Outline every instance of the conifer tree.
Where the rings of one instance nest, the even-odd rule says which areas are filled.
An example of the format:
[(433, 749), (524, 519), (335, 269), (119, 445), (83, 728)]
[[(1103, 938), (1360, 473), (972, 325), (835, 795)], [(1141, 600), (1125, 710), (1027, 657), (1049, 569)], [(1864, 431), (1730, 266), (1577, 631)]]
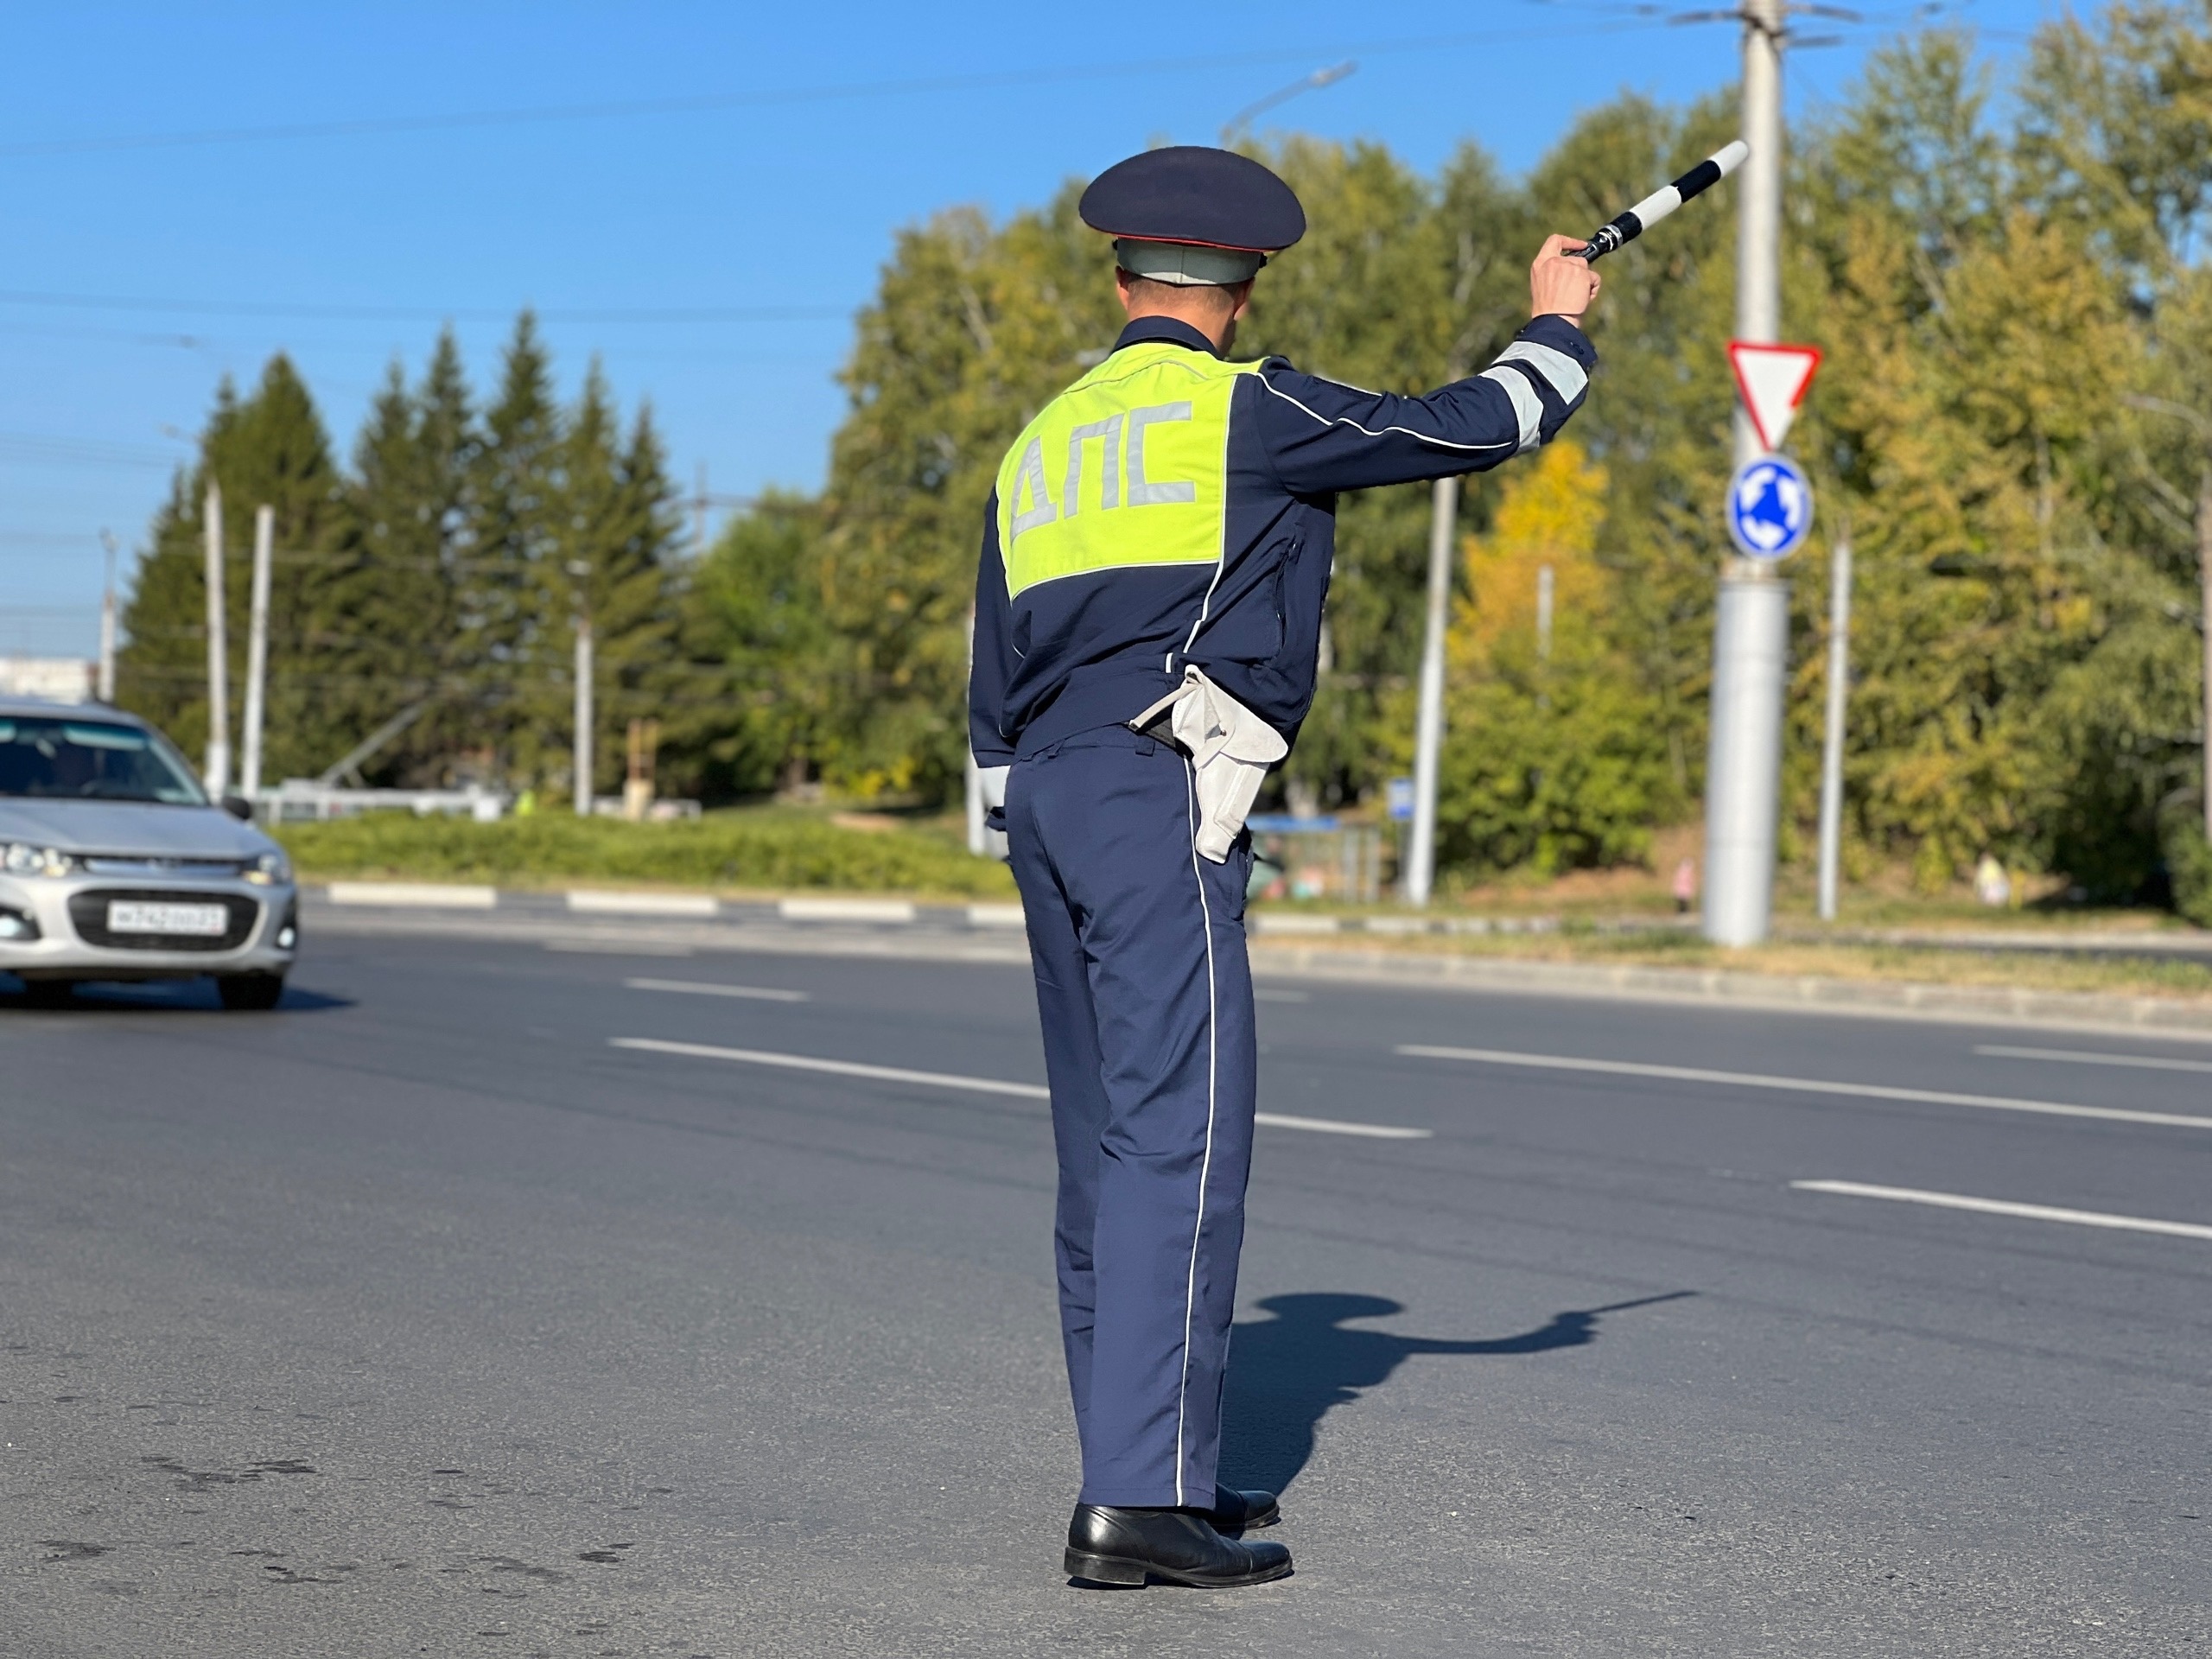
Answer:
[(353, 562), (334, 583), (349, 619), (343, 681), (333, 688), (334, 704), (346, 709), (359, 742), (392, 720), (412, 715), (404, 731), (363, 764), (366, 780), (433, 785), (443, 782), (483, 740), (476, 699), (461, 653), (460, 599), (470, 550), (469, 489), (479, 441), (457, 345), (449, 329), (442, 332), (419, 384), (410, 391), (395, 363), (355, 445), (353, 502), (359, 530)]
[[(658, 715), (661, 696), (671, 689), (670, 664), (677, 620), (670, 582), (681, 531), (658, 439), (648, 415), (641, 411), (626, 442), (603, 372), (593, 364), (577, 403), (561, 423), (544, 551), (533, 562), (524, 596), (526, 638), (534, 643), (534, 673), (518, 673), (508, 737), (516, 767), (525, 776), (555, 779), (570, 766), (573, 739), (573, 643), (577, 617), (589, 617), (594, 645), (594, 791), (616, 780), (628, 720)], [(556, 667), (556, 653), (568, 645), (569, 661)]]
[(568, 677), (574, 626), (568, 618), (550, 613), (545, 592), (556, 550), (562, 489), (563, 426), (548, 359), (532, 314), (524, 310), (505, 349), (499, 391), (485, 412), (469, 487), (469, 556), (459, 591), (457, 633), (481, 728), (496, 747), (495, 766), (516, 787), (552, 785), (544, 727), (515, 747), (547, 685)]
[(347, 560), (353, 526), (343, 483), (312, 397), (286, 355), (271, 358), (252, 396), (240, 402), (226, 385), (204, 435), (198, 465), (180, 477), (154, 526), (150, 550), (139, 567), (124, 620), (130, 643), (118, 661), (118, 695), (126, 705), (159, 721), (191, 754), (201, 752), (207, 738), (206, 595), (201, 501), (211, 478), (221, 486), (224, 510), (225, 591), (234, 753), (242, 709), (256, 509), (265, 503), (275, 510), (263, 777), (266, 783), (326, 764), (341, 750), (348, 726), (327, 702), (330, 651), (345, 620), (334, 590), (334, 572)]

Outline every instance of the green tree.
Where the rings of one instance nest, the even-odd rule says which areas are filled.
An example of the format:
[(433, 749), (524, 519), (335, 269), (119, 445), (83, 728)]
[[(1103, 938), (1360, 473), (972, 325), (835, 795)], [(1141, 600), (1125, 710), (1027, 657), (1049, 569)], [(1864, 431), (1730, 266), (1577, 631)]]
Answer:
[(468, 664), (471, 695), (494, 769), (518, 785), (553, 786), (567, 768), (564, 751), (557, 760), (549, 754), (542, 727), (527, 738), (520, 735), (555, 683), (569, 676), (574, 622), (548, 613), (545, 593), (556, 550), (562, 488), (563, 426), (550, 360), (531, 313), (524, 311), (503, 353), (499, 390), (485, 413), (467, 492), (470, 552), (458, 594), (457, 620), (461, 659)]
[(443, 331), (418, 385), (410, 391), (395, 363), (355, 444), (353, 499), (358, 530), (352, 562), (333, 577), (334, 595), (345, 619), (343, 632), (328, 640), (343, 671), (329, 677), (327, 696), (358, 744), (396, 719), (412, 715), (404, 731), (364, 763), (366, 781), (433, 785), (451, 781), (457, 763), (482, 736), (461, 645), (461, 602), (470, 552), (470, 483), (480, 442), (456, 341)]
[(332, 573), (349, 559), (353, 528), (344, 486), (314, 401), (287, 356), (272, 357), (251, 397), (239, 401), (226, 384), (219, 390), (195, 467), (179, 474), (152, 528), (149, 550), (138, 566), (122, 620), (129, 644), (118, 654), (118, 700), (161, 724), (192, 754), (202, 753), (207, 736), (206, 589), (202, 502), (211, 480), (222, 492), (226, 611), (233, 753), (238, 744), (250, 613), (251, 556), (257, 508), (266, 504), (275, 511), (263, 778), (267, 781), (321, 765), (340, 752), (348, 727), (325, 701), (325, 639), (343, 623)]
[(688, 583), (683, 614), (684, 655), (698, 676), (672, 734), (682, 746), (701, 753), (703, 785), (717, 795), (751, 795), (805, 784), (837, 729), (836, 658), (842, 643), (830, 628), (823, 589), (823, 511), (819, 503), (802, 496), (772, 491), (729, 524)]

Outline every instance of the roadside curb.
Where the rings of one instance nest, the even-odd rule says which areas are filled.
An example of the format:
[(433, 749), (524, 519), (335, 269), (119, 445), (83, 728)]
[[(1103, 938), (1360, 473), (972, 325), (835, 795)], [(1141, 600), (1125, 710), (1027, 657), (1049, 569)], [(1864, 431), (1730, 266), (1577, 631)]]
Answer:
[[(1745, 1008), (1777, 1012), (2081, 1030), (2212, 1041), (2212, 1001), (1689, 969), (1545, 962), (1315, 943), (1313, 938), (1262, 926), (1250, 946), (1254, 972), (1265, 978)], [(1015, 906), (926, 906), (844, 900), (724, 902), (713, 913), (593, 902), (573, 907), (563, 893), (502, 893), (492, 907), (477, 899), (412, 906), (386, 899), (365, 906), (334, 904), (308, 890), (308, 934), (435, 936), (613, 953), (715, 951), (1018, 965), (1029, 960)]]
[(1948, 986), (1917, 982), (1856, 980), (1820, 976), (1773, 976), (1719, 970), (1554, 963), (1328, 947), (1292, 947), (1255, 942), (1255, 970), (1282, 976), (1333, 982), (1402, 984), (1486, 992), (1738, 1007), (1809, 1014), (2136, 1033), (2212, 1042), (2212, 1002), (1997, 987)]

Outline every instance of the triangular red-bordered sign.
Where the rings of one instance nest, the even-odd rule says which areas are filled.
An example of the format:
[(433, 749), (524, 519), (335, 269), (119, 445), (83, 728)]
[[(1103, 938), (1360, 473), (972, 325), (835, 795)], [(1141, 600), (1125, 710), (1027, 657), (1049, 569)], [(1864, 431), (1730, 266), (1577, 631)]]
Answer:
[(1764, 344), (1732, 340), (1727, 348), (1740, 394), (1764, 450), (1778, 451), (1823, 355), (1819, 347), (1807, 345)]

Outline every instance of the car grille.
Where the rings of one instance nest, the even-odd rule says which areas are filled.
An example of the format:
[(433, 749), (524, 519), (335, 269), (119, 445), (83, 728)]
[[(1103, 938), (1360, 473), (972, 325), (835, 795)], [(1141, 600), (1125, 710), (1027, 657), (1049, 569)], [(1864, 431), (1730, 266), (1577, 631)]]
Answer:
[[(238, 949), (251, 937), (262, 908), (257, 901), (239, 896), (190, 890), (115, 889), (88, 890), (71, 896), (67, 908), (77, 935), (87, 944), (105, 948), (168, 951), (225, 951)], [(108, 905), (116, 900), (224, 906), (228, 914), (228, 925), (220, 936), (122, 934), (111, 931), (107, 925)]]

